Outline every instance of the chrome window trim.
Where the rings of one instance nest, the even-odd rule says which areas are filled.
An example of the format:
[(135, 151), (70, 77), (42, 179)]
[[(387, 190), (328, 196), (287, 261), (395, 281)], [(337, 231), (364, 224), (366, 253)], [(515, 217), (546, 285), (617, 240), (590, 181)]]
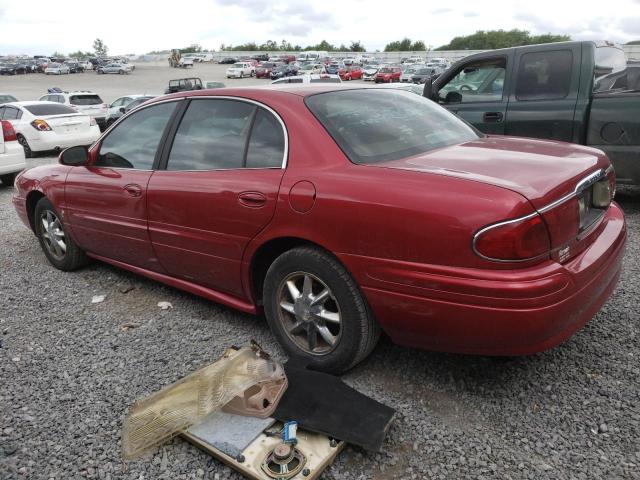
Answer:
[[(530, 219), (547, 211), (567, 201), (572, 198), (576, 197), (587, 188), (606, 177), (607, 173), (614, 168), (611, 164), (607, 169), (600, 169), (588, 175), (580, 180), (575, 186), (574, 191), (564, 196), (557, 200), (546, 205), (534, 212), (524, 216), (496, 223), (483, 227), (474, 234), (472, 240), (472, 249), (476, 255), (486, 260), (499, 263), (515, 263), (528, 262), (540, 258), (548, 256), (548, 253), (525, 259), (506, 260), (502, 259), (495, 259), (481, 254), (476, 248), (476, 242), (478, 237), (487, 231), (497, 227)], [(590, 226), (586, 230), (595, 224), (595, 220)], [(578, 232), (579, 235), (585, 232)]]
[[(270, 112), (278, 121), (282, 127), (284, 138), (284, 150), (283, 159), (280, 167), (259, 167), (227, 169), (193, 170), (175, 170), (172, 172), (201, 172), (210, 171), (249, 170), (286, 169), (288, 162), (289, 144), (288, 135), (288, 131), (284, 122), (278, 113), (270, 107), (263, 103), (250, 99), (226, 95), (196, 95), (167, 99), (154, 102), (148, 105), (142, 104), (126, 113), (114, 122), (110, 127), (106, 129), (96, 141), (90, 146), (89, 151), (100, 143), (107, 134), (121, 122), (133, 113), (152, 106), (168, 102), (198, 99), (223, 99), (241, 101), (261, 107)], [(166, 169), (161, 170), (147, 169), (135, 169), (119, 167), (99, 167), (102, 168), (111, 168), (130, 171), (170, 171)]]

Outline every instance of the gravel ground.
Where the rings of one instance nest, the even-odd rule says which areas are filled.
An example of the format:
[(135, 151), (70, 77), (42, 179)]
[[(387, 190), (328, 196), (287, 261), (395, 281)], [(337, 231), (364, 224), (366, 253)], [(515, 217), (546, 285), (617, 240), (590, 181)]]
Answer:
[[(147, 479), (240, 479), (233, 471), (179, 438), (138, 460), (124, 464), (120, 457), (120, 432), (125, 411), (136, 400), (218, 358), (228, 346), (255, 339), (278, 358), (284, 358), (262, 318), (251, 317), (97, 262), (75, 274), (57, 271), (48, 264), (33, 235), (18, 221), (10, 202), (12, 189), (0, 187), (1, 250), (0, 305), (0, 479)], [(617, 196), (628, 218), (629, 240), (623, 275), (615, 294), (591, 323), (566, 343), (553, 351), (525, 358), (501, 359), (432, 353), (398, 347), (383, 340), (368, 360), (344, 376), (345, 381), (359, 390), (397, 409), (397, 418), (385, 445), (385, 454), (371, 454), (349, 446), (323, 475), (323, 479), (466, 478), (533, 479), (640, 478), (640, 311), (638, 299), (640, 294), (640, 192), (626, 192)], [(173, 308), (164, 312), (156, 306), (159, 301), (171, 301)], [(107, 295), (103, 303), (91, 304), (93, 295)], [(33, 163), (43, 163), (53, 159), (38, 159)]]

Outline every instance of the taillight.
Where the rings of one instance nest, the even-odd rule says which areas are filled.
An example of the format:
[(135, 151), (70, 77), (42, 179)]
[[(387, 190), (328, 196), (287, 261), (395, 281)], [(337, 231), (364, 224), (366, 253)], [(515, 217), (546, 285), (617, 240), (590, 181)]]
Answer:
[(10, 122), (5, 120), (1, 121), (2, 127), (3, 137), (5, 142), (13, 141), (17, 141), (17, 136), (15, 130)]
[(36, 119), (31, 122), (31, 124), (36, 130), (41, 131), (49, 131), (52, 129), (46, 121), (40, 119)]
[(540, 215), (536, 213), (522, 218), (498, 223), (484, 227), (475, 234), (473, 241), (473, 246), (475, 253), (486, 259), (496, 261), (523, 261), (549, 255), (551, 247), (548, 229)]

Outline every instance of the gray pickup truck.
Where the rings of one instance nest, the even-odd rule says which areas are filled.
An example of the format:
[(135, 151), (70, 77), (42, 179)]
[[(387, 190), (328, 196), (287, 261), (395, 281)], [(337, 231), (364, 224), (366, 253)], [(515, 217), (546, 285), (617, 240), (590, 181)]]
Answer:
[(640, 79), (637, 66), (628, 65), (623, 50), (612, 43), (584, 41), (536, 45), (489, 51), (467, 57), (452, 66), (434, 80), (425, 84), (424, 95), (439, 103), (487, 134), (513, 135), (567, 141), (595, 147), (606, 152), (614, 164), (618, 183), (640, 185)]

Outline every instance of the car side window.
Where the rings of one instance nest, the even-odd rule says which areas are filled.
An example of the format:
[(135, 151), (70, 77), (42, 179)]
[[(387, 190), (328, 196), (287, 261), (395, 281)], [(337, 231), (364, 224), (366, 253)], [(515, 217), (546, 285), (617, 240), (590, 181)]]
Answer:
[(111, 106), (114, 107), (119, 107), (123, 105), (124, 101), (124, 99), (122, 98), (120, 98), (113, 102)]
[(522, 55), (519, 65), (515, 93), (517, 100), (548, 100), (565, 98), (569, 93), (572, 73), (573, 55), (571, 50), (558, 50), (556, 51), (548, 51), (527, 53)]
[(130, 168), (146, 170), (152, 169), (156, 152), (164, 131), (176, 107), (177, 102), (169, 102), (150, 106), (132, 114), (116, 126), (102, 141), (95, 165), (100, 166), (119, 168)]
[(0, 120), (4, 120), (5, 118), (4, 119), (4, 114), (6, 110), (6, 107), (0, 107)]
[(253, 118), (257, 107), (250, 103), (232, 100), (201, 99), (191, 101), (189, 106), (183, 117), (176, 133), (167, 163), (167, 170), (199, 170), (232, 169), (243, 168), (244, 164), (246, 143)]
[(3, 119), (6, 120), (13, 120), (18, 119), (21, 117), (21, 113), (18, 109), (11, 107), (6, 107), (6, 108), (3, 115)]
[(246, 168), (278, 168), (282, 167), (285, 144), (284, 134), (283, 129), (279, 121), (269, 112), (260, 107), (257, 112), (251, 132), (247, 151)]
[(455, 103), (488, 102), (497, 102), (502, 100), (506, 67), (506, 58), (494, 58), (477, 61), (464, 66), (438, 91), (439, 101), (446, 104)]

